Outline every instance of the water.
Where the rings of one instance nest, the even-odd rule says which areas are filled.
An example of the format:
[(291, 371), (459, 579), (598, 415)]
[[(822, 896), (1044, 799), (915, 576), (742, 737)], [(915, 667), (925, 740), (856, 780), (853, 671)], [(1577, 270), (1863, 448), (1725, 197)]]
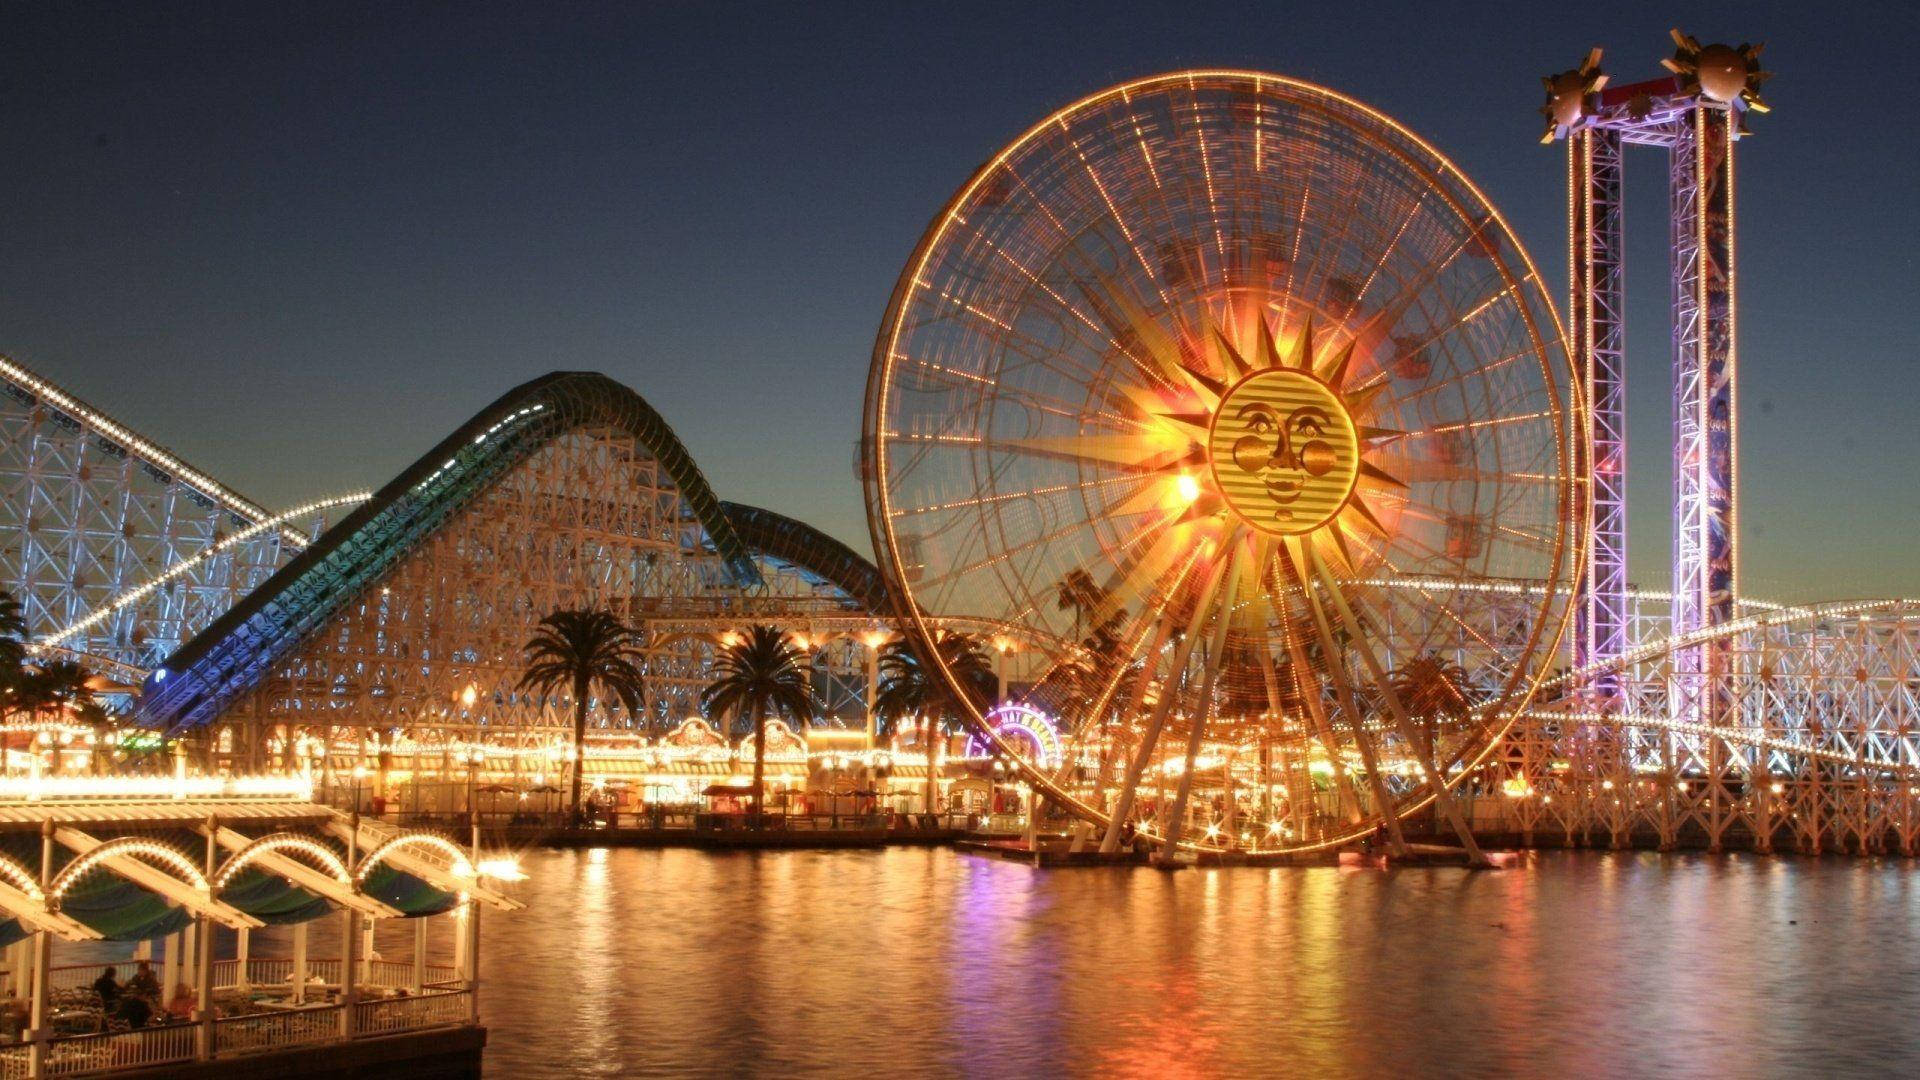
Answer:
[(1504, 871), (1335, 869), (1073, 870), (1047, 872), (939, 849), (711, 854), (683, 849), (528, 853), (527, 913), (486, 916), (482, 962), (488, 1077), (825, 1075), (829, 1077), (1563, 1075), (1651, 1076), (1912, 1075), (1920, 1072), (1920, 876), (1903, 861), (1569, 853), (1538, 854)]

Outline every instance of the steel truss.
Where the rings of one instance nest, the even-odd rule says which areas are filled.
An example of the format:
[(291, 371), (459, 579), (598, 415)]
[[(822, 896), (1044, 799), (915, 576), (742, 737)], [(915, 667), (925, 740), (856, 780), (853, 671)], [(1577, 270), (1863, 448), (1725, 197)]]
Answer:
[[(373, 732), (425, 725), (501, 732), (509, 740), (526, 729), (564, 725), (571, 702), (543, 700), (517, 690), (523, 647), (540, 619), (552, 611), (648, 597), (703, 596), (727, 576), (656, 460), (630, 433), (602, 429), (572, 432), (548, 442), (359, 589), (224, 708), (218, 718), (257, 745), (266, 730), (285, 724), (330, 737), (336, 727)], [(698, 690), (701, 652), (670, 641), (648, 649), (648, 709), (672, 709)]]
[[(1585, 461), (1590, 479), (1588, 509), (1590, 515), (1574, 613), (1574, 650), (1576, 667), (1623, 655), (1627, 645), (1627, 541), (1624, 316), (1623, 199), (1620, 132), (1602, 128), (1586, 128), (1568, 138), (1572, 291), (1570, 301), (1575, 367), (1584, 384), (1588, 415)], [(1604, 680), (1593, 688), (1604, 698), (1613, 689)]]
[[(1743, 109), (1757, 106), (1758, 73), (1737, 96), (1716, 83), (1717, 100), (1701, 87), (1698, 42), (1676, 31), (1675, 77), (1607, 88), (1594, 50), (1580, 70), (1549, 81), (1550, 133), (1567, 137), (1569, 157), (1570, 322), (1590, 405), (1585, 438), (1591, 494), (1589, 560), (1575, 597), (1574, 667), (1593, 673), (1583, 691), (1566, 699), (1565, 721), (1521, 720), (1516, 740), (1528, 753), (1542, 749), (1535, 726), (1545, 722), (1557, 740), (1572, 739), (1572, 759), (1601, 770), (1647, 761), (1637, 728), (1608, 722), (1595, 716), (1613, 710), (1647, 717), (1649, 688), (1609, 664), (1636, 642), (1656, 640), (1633, 625), (1626, 598), (1622, 229), (1623, 145), (1664, 148), (1668, 160), (1674, 456), (1671, 614), (1666, 628), (1681, 644), (1663, 657), (1658, 705), (1665, 724), (1656, 759), (1676, 763), (1675, 731), (1746, 729), (1740, 709), (1753, 703), (1738, 688), (1733, 666), (1739, 635), (1718, 632), (1736, 621), (1737, 575), (1734, 236), (1734, 149)], [(1734, 827), (1748, 781), (1727, 739), (1715, 738), (1700, 744), (1696, 772), (1702, 827), (1713, 847)], [(1742, 46), (1743, 61), (1758, 54)]]
[[(566, 578), (573, 607), (588, 599), (673, 594), (690, 574), (704, 588), (757, 586), (757, 569), (686, 450), (655, 411), (629, 389), (599, 375), (556, 373), (515, 388), (435, 447), (285, 568), (170, 657), (148, 678), (140, 708), (145, 722), (177, 729), (204, 724), (262, 681), (284, 658), (313, 638), (332, 617), (366, 605), (372, 588), (478, 502), (533, 531), (518, 538), (497, 532), (446, 556), (480, 574), (517, 556), (528, 559), (530, 589)], [(533, 484), (520, 467), (557, 456), (576, 472)], [(415, 625), (433, 625), (464, 614), (455, 610), (421, 610)], [(607, 471), (635, 486), (632, 490), (604, 488), (593, 470)], [(686, 558), (662, 558), (668, 550), (688, 553)], [(420, 657), (447, 663), (447, 653)]]
[[(1743, 612), (1727, 626), (1675, 637), (1638, 650), (1618, 669), (1620, 696), (1616, 709), (1596, 714), (1576, 694), (1526, 716), (1510, 736), (1506, 796), (1482, 821), (1486, 828), (1519, 832), (1524, 842), (1722, 849), (1920, 853), (1920, 807), (1914, 799), (1920, 772), (1920, 605), (1908, 600)], [(1725, 703), (1727, 722), (1707, 725), (1674, 717), (1675, 658), (1708, 646), (1724, 659), (1719, 671), (1699, 691)], [(1587, 734), (1598, 724), (1617, 732), (1619, 753), (1597, 754)]]
[[(181, 729), (216, 724), (216, 750), (256, 766), (271, 751), (290, 757), (304, 739), (383, 745), (400, 732), (445, 743), (454, 738), (525, 746), (570, 730), (571, 701), (538, 699), (517, 689), (525, 644), (542, 616), (559, 609), (606, 606), (645, 631), (646, 698), (638, 715), (611, 714), (602, 701), (588, 703), (594, 726), (664, 730), (696, 712), (715, 649), (742, 626), (765, 622), (790, 630), (813, 657), (818, 712), (831, 723), (868, 724), (877, 651), (892, 637), (880, 623), (876, 571), (849, 549), (799, 522), (757, 508), (720, 503), (665, 422), (632, 391), (598, 375), (558, 374), (516, 388), (459, 429), (148, 675), (140, 708), (145, 721)], [(1037, 645), (998, 635), (1003, 652), (1034, 652)], [(970, 632), (993, 635), (994, 627), (962, 621)]]
[[(1740, 130), (1735, 110), (1687, 89), (1678, 78), (1608, 89), (1591, 97), (1567, 135), (1569, 157), (1570, 326), (1590, 405), (1586, 438), (1592, 502), (1588, 566), (1576, 599), (1575, 664), (1581, 667), (1621, 655), (1625, 647), (1625, 426), (1622, 247), (1623, 145), (1648, 145), (1668, 151), (1672, 306), (1674, 463), (1673, 625), (1680, 633), (1723, 625), (1732, 619), (1737, 588), (1736, 568), (1733, 145)], [(1708, 693), (1725, 658), (1721, 638), (1675, 657), (1674, 719), (1718, 723), (1731, 703)], [(1593, 688), (1604, 698), (1612, 689), (1603, 682)]]
[(283, 519), (279, 527), (259, 528), (272, 514), (29, 369), (0, 356), (0, 585), (20, 599), (30, 638), (47, 639), (164, 574), (168, 580), (58, 643), (109, 665), (149, 669), (272, 574), (325, 525), (320, 512)]

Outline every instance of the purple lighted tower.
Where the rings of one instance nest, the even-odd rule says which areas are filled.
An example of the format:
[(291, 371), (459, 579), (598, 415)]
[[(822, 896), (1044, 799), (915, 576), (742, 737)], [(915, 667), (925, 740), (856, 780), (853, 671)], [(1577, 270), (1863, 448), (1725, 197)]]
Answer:
[[(1675, 444), (1672, 633), (1696, 633), (1732, 621), (1736, 594), (1736, 522), (1734, 144), (1743, 132), (1746, 111), (1761, 111), (1759, 46), (1705, 45), (1675, 29), (1669, 77), (1613, 88), (1599, 68), (1600, 49), (1592, 50), (1580, 68), (1547, 78), (1546, 141), (1563, 137), (1568, 147), (1570, 294), (1569, 331), (1588, 410), (1583, 450), (1591, 483), (1584, 557), (1575, 596), (1575, 666), (1610, 660), (1627, 649), (1622, 151), (1627, 144), (1665, 148), (1669, 169)], [(1725, 721), (1730, 705), (1721, 680), (1727, 645), (1718, 638), (1675, 654), (1674, 719), (1716, 724)], [(1614, 680), (1602, 678), (1591, 689), (1602, 703), (1617, 693)]]

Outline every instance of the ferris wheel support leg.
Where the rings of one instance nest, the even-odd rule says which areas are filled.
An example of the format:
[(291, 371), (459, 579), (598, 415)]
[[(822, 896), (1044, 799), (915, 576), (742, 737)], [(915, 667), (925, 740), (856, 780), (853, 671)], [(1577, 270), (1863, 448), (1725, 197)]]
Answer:
[[(1223, 576), (1217, 572), (1209, 576), (1187, 630), (1176, 649), (1166, 688), (1155, 707), (1128, 769), (1099, 850), (1105, 855), (1118, 851), (1121, 833), (1132, 811), (1137, 787), (1159, 738), (1160, 733), (1178, 695), (1173, 689), (1190, 658), (1196, 637)], [(1140, 676), (1142, 680), (1150, 679), (1154, 666), (1151, 656)]]
[[(1329, 622), (1313, 588), (1303, 580), (1302, 591), (1325, 656), (1329, 658), (1327, 669), (1336, 691), (1336, 698), (1354, 733), (1355, 741), (1376, 804), (1380, 810), (1386, 830), (1390, 853), (1403, 858), (1408, 852), (1400, 819), (1384, 783), (1371, 742), (1365, 732), (1355, 696), (1341, 665), (1330, 660), (1339, 653)], [(1305, 567), (1301, 547), (1290, 545), (1296, 566)]]
[[(1113, 679), (1089, 715), (1093, 722), (1107, 726), (1106, 736), (1102, 739), (1094, 803), (1097, 809), (1104, 813), (1109, 809), (1106, 795), (1116, 753), (1125, 756), (1124, 750), (1116, 744), (1115, 735), (1122, 730), (1120, 723), (1109, 723), (1109, 705), (1123, 678), (1126, 664), (1119, 662)], [(1174, 620), (1163, 612), (1162, 616), (1155, 619), (1144, 636), (1151, 640), (1144, 654), (1149, 660), (1160, 655), (1174, 629)], [(1144, 672), (1134, 683), (1127, 707), (1119, 716), (1128, 720), (1139, 715), (1150, 681)], [(1187, 570), (1183, 570), (1178, 581), (1184, 582)]]
[[(1316, 740), (1321, 744), (1331, 767), (1336, 794), (1349, 824), (1358, 824), (1363, 817), (1351, 775), (1338, 753), (1331, 728), (1317, 694), (1310, 694), (1298, 685), (1299, 673), (1310, 670), (1303, 646), (1296, 636), (1283, 627), (1282, 632), (1289, 653), (1290, 671), (1294, 673), (1297, 696), (1303, 703)], [(1270, 703), (1276, 715), (1283, 714), (1277, 694), (1277, 677), (1271, 657), (1264, 649), (1259, 654), (1269, 686)], [(1301, 790), (1311, 792), (1310, 783)], [(1278, 599), (1271, 599), (1275, 606), (1278, 611)]]
[(1236, 545), (1225, 570), (1226, 581), (1210, 645), (1209, 658), (1199, 705), (1188, 737), (1182, 774), (1170, 818), (1160, 859), (1170, 862), (1176, 857), (1180, 838), (1184, 828), (1198, 754), (1207, 724), (1213, 713), (1213, 698), (1227, 633), (1230, 626), (1240, 573), (1239, 549)]
[(1419, 750), (1420, 742), (1415, 738), (1410, 718), (1372, 648), (1364, 626), (1351, 610), (1333, 578), (1315, 554), (1310, 554), (1317, 574), (1327, 586), (1334, 606), (1358, 646), (1363, 663), (1379, 688), (1382, 699), (1403, 741), (1414, 750), (1414, 755), (1427, 779), (1440, 812), (1456, 833), (1472, 866), (1485, 868), (1493, 864), (1480, 848), (1453, 794), (1435, 765), (1430, 750)]

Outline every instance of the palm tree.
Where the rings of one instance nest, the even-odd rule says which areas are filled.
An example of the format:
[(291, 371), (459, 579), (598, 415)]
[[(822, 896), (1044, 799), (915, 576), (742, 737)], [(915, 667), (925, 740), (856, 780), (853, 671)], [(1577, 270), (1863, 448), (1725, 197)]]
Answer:
[(784, 714), (803, 723), (810, 718), (813, 705), (809, 665), (805, 654), (773, 626), (757, 625), (748, 629), (743, 637), (723, 647), (714, 661), (715, 679), (702, 690), (702, 704), (710, 717), (730, 712), (737, 718), (744, 709), (750, 718), (754, 741), (754, 765), (751, 789), (754, 822), (757, 826), (763, 810), (765, 742), (765, 722), (769, 714)]
[(20, 696), (27, 673), (24, 669), (28, 631), (21, 604), (12, 592), (0, 588), (0, 693), (5, 699), (0, 705), (0, 714), (10, 715), (26, 707)]
[(0, 668), (4, 668), (7, 675), (12, 675), (18, 670), (25, 658), (25, 644), (28, 630), (21, 604), (12, 592), (0, 588)]
[(1074, 637), (1078, 639), (1084, 620), (1089, 619), (1106, 599), (1107, 591), (1097, 583), (1085, 569), (1077, 568), (1072, 570), (1055, 586), (1058, 610), (1074, 612)]
[(113, 716), (95, 697), (98, 679), (82, 665), (72, 661), (60, 660), (49, 662), (19, 676), (15, 697), (16, 707), (25, 708), (36, 720), (42, 713), (65, 714), (73, 720), (90, 725), (94, 729), (97, 749), (92, 758), (97, 765), (104, 750), (104, 733), (114, 720)]
[(562, 688), (571, 689), (573, 710), (573, 769), (571, 785), (571, 809), (575, 822), (580, 819), (584, 765), (584, 732), (590, 692), (595, 685), (635, 715), (641, 710), (644, 679), (640, 664), (642, 658), (640, 634), (604, 609), (557, 611), (544, 618), (524, 648), (528, 664), (518, 687), (533, 690), (544, 697)]
[[(965, 711), (962, 703), (955, 699), (943, 682), (922, 663), (921, 656), (900, 640), (886, 646), (878, 661), (879, 684), (874, 702), (875, 715), (884, 731), (895, 731), (911, 717), (922, 717), (927, 765), (926, 812), (935, 813), (937, 782), (934, 772), (937, 735), (950, 727), (952, 720)], [(983, 643), (970, 635), (938, 631), (934, 642), (941, 660), (965, 690), (975, 709), (983, 709), (997, 691), (997, 681)]]
[(93, 675), (81, 664), (68, 660), (58, 660), (43, 664), (27, 676), (32, 688), (30, 696), (35, 702), (34, 712), (78, 711), (82, 705), (93, 701)]
[(1439, 723), (1442, 719), (1456, 721), (1467, 715), (1470, 707), (1460, 689), (1467, 677), (1464, 666), (1429, 651), (1417, 657), (1392, 675), (1390, 685), (1411, 719), (1420, 725), (1422, 754), (1438, 768), (1440, 763), (1434, 761)]

